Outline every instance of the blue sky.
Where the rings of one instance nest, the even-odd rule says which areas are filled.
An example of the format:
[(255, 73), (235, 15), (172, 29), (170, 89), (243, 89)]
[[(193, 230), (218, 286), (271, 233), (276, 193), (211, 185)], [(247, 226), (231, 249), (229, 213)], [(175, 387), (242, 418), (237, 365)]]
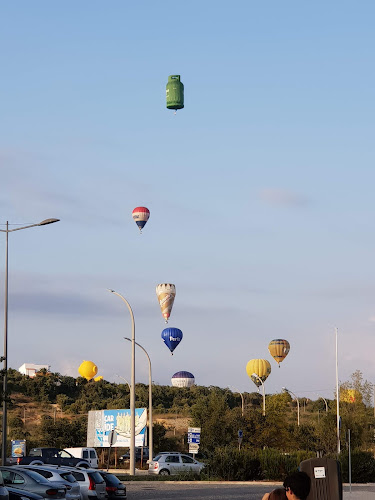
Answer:
[[(16, 368), (27, 362), (51, 364), (51, 370), (75, 376), (83, 358), (96, 362), (104, 378), (117, 382), (116, 373), (130, 378), (130, 347), (121, 337), (130, 335), (130, 320), (124, 304), (105, 290), (111, 287), (129, 299), (136, 317), (136, 338), (151, 354), (154, 381), (166, 385), (175, 371), (191, 370), (199, 384), (255, 390), (244, 369), (249, 358), (271, 358), (266, 347), (273, 338), (287, 338), (292, 349), (279, 371), (275, 362), (266, 386), (268, 392), (278, 392), (284, 385), (301, 395), (314, 397), (315, 391), (332, 398), (335, 384), (335, 327), (339, 328), (340, 379), (344, 381), (358, 368), (370, 382), (375, 380), (373, 354), (375, 346), (374, 187), (374, 2), (235, 2), (71, 1), (1, 2), (0, 159), (2, 186), (0, 193), (0, 223), (33, 223), (49, 217), (61, 218), (58, 224), (15, 233), (9, 237), (9, 365)], [(169, 325), (183, 330), (183, 340), (172, 358), (160, 337), (164, 324), (155, 295), (155, 286), (162, 282), (176, 283), (177, 296)], [(175, 115), (165, 108), (165, 86), (169, 74), (180, 74), (185, 87), (185, 108)], [(148, 206), (152, 215), (141, 236), (130, 215), (134, 206)], [(141, 351), (137, 358), (137, 381), (147, 382), (147, 364)], [(0, 238), (0, 252), (4, 257), (5, 237)], [(3, 283), (5, 265), (0, 263), (0, 278)]]

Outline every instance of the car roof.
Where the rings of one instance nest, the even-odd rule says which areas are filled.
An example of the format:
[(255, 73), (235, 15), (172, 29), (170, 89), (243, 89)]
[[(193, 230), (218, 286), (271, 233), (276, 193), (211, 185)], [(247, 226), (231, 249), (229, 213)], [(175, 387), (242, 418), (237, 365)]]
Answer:
[(16, 465), (17, 469), (28, 469), (32, 470), (37, 469), (35, 470), (41, 469), (39, 470), (56, 471), (57, 473), (62, 472), (71, 472), (71, 470), (69, 470), (65, 467), (56, 466), (45, 464), (47, 465), (30, 465), (32, 464), (26, 465), (21, 465), (23, 464), (19, 465)]

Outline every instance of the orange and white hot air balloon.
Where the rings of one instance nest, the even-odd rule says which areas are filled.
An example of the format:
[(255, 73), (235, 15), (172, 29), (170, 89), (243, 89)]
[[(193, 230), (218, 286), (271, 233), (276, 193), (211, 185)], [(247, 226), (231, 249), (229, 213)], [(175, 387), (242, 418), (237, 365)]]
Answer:
[(156, 292), (159, 303), (163, 317), (165, 318), (165, 322), (167, 323), (170, 316), (176, 294), (176, 289), (175, 284), (165, 283), (163, 284), (159, 284), (156, 288)]
[(280, 367), (280, 362), (282, 362), (288, 354), (290, 350), (290, 345), (288, 341), (284, 339), (273, 339), (269, 344), (268, 348), (271, 355), (273, 357)]
[(98, 371), (98, 367), (91, 361), (83, 361), (80, 366), (79, 365), (78, 371), (80, 375), (88, 380), (88, 381), (95, 377)]

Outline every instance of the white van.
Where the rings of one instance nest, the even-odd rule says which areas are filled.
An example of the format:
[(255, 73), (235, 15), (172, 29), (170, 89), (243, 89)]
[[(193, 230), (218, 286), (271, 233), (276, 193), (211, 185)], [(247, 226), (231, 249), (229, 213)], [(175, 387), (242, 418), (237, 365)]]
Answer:
[(98, 457), (95, 449), (94, 448), (82, 447), (76, 447), (72, 448), (66, 448), (64, 449), (76, 458), (79, 458), (87, 460), (92, 468), (98, 468)]

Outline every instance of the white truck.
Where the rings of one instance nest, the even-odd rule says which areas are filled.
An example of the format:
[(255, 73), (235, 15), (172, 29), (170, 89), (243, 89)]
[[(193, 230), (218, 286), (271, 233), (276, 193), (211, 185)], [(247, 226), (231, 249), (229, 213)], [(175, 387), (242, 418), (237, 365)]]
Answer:
[(69, 452), (72, 456), (78, 458), (83, 459), (89, 462), (91, 467), (94, 468), (98, 468), (98, 457), (95, 449), (94, 448), (84, 447), (74, 447), (72, 448), (65, 448), (65, 450)]

